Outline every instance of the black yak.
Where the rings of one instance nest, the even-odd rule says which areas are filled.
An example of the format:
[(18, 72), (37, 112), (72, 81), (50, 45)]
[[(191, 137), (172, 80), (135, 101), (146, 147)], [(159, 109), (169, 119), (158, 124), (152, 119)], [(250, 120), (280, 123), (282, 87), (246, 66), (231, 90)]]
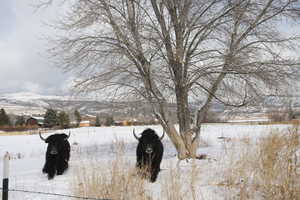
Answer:
[(51, 135), (45, 139), (41, 135), (41, 133), (39, 133), (41, 139), (47, 143), (48, 143), (48, 147), (47, 147), (45, 164), (42, 171), (48, 174), (48, 179), (52, 179), (53, 178), (55, 174), (60, 175), (62, 175), (64, 172), (68, 167), (68, 163), (70, 156), (70, 144), (68, 140), (70, 136), (70, 132), (69, 131), (69, 135), (63, 134), (65, 133)]
[(162, 136), (160, 137), (156, 134), (154, 130), (150, 129), (146, 129), (141, 133), (141, 137), (137, 137), (134, 130), (133, 129), (133, 134), (134, 136), (139, 142), (137, 146), (136, 152), (137, 160), (136, 166), (140, 172), (148, 178), (149, 178), (151, 182), (155, 182), (158, 174), (160, 170), (160, 164), (162, 160), (164, 150), (163, 145), (161, 141), (162, 140), (164, 136), (164, 131)]

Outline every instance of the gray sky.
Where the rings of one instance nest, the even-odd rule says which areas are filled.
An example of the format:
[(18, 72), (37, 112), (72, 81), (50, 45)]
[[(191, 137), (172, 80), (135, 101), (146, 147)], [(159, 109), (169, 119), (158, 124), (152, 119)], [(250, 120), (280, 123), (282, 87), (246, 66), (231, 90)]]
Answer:
[(59, 95), (68, 92), (67, 86), (71, 79), (70, 74), (65, 74), (47, 58), (45, 53), (46, 45), (46, 41), (42, 39), (45, 35), (54, 31), (43, 23), (48, 23), (48, 19), (51, 18), (51, 10), (39, 12), (35, 12), (32, 3), (35, 0), (1, 0), (0, 3), (0, 94), (15, 92), (33, 92), (41, 94), (55, 94)]
[[(66, 94), (69, 90), (73, 77), (69, 74), (63, 73), (62, 70), (52, 64), (50, 60), (46, 56), (45, 50), (47, 47), (47, 41), (43, 39), (46, 36), (50, 36), (51, 34), (55, 34), (54, 30), (45, 25), (45, 23), (51, 23), (51, 19), (58, 15), (56, 11), (64, 9), (52, 7), (36, 12), (32, 5), (39, 0), (0, 0), (0, 95), (4, 93), (19, 92), (32, 92), (42, 94), (57, 95)], [(288, 32), (294, 32), (298, 34), (300, 30), (299, 24), (295, 25), (282, 23), (282, 30)], [(298, 56), (298, 52), (293, 52)]]

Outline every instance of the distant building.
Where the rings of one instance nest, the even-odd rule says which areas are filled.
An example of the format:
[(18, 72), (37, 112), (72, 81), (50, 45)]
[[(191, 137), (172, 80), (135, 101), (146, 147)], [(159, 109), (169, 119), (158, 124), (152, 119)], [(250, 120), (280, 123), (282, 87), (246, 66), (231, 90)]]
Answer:
[(44, 124), (44, 117), (31, 117), (26, 120), (26, 125), (29, 126), (38, 126), (42, 127)]
[(82, 116), (82, 122), (81, 120), (82, 123), (87, 125), (88, 123), (88, 126), (94, 126), (96, 121), (96, 116), (90, 115), (86, 115)]
[(85, 121), (81, 121), (79, 124), (79, 127), (89, 127), (90, 125), (90, 121), (86, 120)]

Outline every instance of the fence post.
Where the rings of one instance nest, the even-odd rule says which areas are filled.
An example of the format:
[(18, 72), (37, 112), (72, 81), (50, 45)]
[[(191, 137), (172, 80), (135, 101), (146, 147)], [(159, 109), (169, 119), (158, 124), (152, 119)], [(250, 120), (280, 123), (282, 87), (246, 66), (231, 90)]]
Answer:
[(8, 190), (9, 174), (9, 163), (10, 157), (8, 152), (6, 152), (5, 156), (4, 154), (3, 170), (3, 179), (2, 196), (2, 200), (8, 200)]

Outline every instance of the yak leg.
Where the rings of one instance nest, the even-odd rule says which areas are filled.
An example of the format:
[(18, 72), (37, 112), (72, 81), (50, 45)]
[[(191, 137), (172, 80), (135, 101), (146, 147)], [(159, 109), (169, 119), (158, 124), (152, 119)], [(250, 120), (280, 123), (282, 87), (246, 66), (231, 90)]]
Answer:
[(57, 164), (57, 175), (62, 175), (64, 171), (68, 168), (68, 163), (64, 158), (60, 158)]
[(51, 159), (51, 157), (47, 155), (46, 156), (45, 162), (42, 172), (44, 173), (48, 173), (50, 168), (50, 166), (53, 161), (53, 159)]
[(47, 162), (46, 162), (43, 168), (42, 172), (44, 173), (48, 173), (49, 170), (47, 169), (49, 168)]
[(55, 161), (56, 163), (55, 159), (48, 157), (50, 158), (47, 158), (44, 166), (42, 171), (44, 172), (42, 173), (47, 173), (48, 175), (48, 179), (52, 179), (54, 177), (56, 170), (56, 165)]
[(155, 182), (157, 178), (159, 171), (160, 171), (159, 167), (155, 167), (155, 168), (151, 170), (151, 175), (150, 180), (151, 182)]
[(161, 158), (155, 158), (153, 162), (152, 160), (151, 167), (151, 173), (150, 182), (155, 182), (160, 171), (160, 166)]
[(57, 175), (62, 175), (64, 172), (68, 167), (68, 163), (70, 156), (69, 151), (64, 151), (66, 152), (63, 152), (60, 156), (58, 160), (57, 167)]
[(64, 149), (59, 156), (57, 166), (57, 175), (62, 175), (64, 172), (68, 167), (68, 163), (70, 156), (70, 145), (67, 143), (65, 147), (64, 148)]
[(49, 163), (47, 167), (48, 179), (52, 179), (54, 176), (56, 171), (56, 167), (55, 163), (51, 163), (50, 165)]

